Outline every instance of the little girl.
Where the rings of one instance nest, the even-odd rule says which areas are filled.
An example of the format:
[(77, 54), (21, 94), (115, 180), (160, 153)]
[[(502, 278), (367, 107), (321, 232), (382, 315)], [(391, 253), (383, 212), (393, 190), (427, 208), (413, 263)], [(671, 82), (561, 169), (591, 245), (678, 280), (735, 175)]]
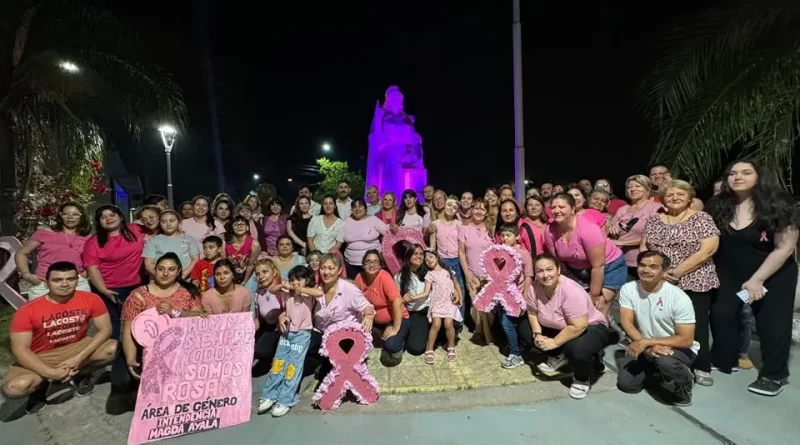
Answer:
[(175, 253), (180, 260), (183, 273), (181, 279), (187, 279), (190, 275), (195, 265), (199, 260), (199, 251), (197, 245), (194, 239), (180, 231), (179, 216), (174, 210), (169, 209), (161, 213), (160, 217), (160, 222), (161, 234), (156, 235), (149, 238), (145, 245), (142, 255), (144, 259), (144, 267), (151, 277), (155, 275), (155, 264), (156, 260), (168, 252)]
[(447, 359), (452, 362), (457, 360), (455, 348), (455, 334), (454, 321), (462, 322), (463, 318), (460, 311), (461, 297), (459, 286), (453, 273), (434, 251), (429, 250), (425, 252), (424, 263), (427, 272), (424, 277), (425, 287), (423, 292), (413, 297), (414, 300), (430, 297), (430, 305), (428, 313), (428, 319), (431, 323), (426, 350), (424, 354), (424, 363), (433, 364), (435, 360), (434, 355), (434, 345), (441, 327), (443, 318), (448, 342), (447, 353)]
[[(462, 224), (457, 218), (459, 206), (457, 199), (451, 196), (446, 200), (446, 204), (441, 217), (432, 222), (429, 231), (432, 232), (431, 239), (431, 249), (437, 252), (437, 253), (444, 263), (455, 275), (459, 287), (460, 295), (465, 296), (465, 286), (459, 258), (459, 231)], [(462, 319), (465, 315), (465, 305), (461, 305), (461, 313)]]
[(301, 381), (305, 357), (309, 347), (313, 329), (312, 314), (315, 299), (324, 295), (320, 289), (306, 287), (313, 283), (311, 270), (305, 266), (295, 266), (289, 273), (289, 282), (271, 286), (270, 291), (281, 296), (285, 310), (278, 318), (278, 328), (282, 333), (269, 376), (265, 384), (258, 407), (258, 414), (263, 414), (271, 410), (272, 417), (281, 417), (299, 402), (298, 387)]
[(320, 269), (320, 261), (322, 254), (319, 250), (315, 250), (309, 253), (308, 253), (306, 257), (307, 265), (311, 270), (313, 274), (314, 281), (314, 285), (320, 285), (319, 267)]

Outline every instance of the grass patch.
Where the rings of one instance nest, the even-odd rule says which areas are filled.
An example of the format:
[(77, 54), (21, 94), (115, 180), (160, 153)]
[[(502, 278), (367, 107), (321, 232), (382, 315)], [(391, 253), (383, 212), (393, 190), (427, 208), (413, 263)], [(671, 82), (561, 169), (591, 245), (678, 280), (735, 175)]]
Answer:
[(10, 349), (10, 334), (9, 330), (12, 317), (15, 311), (10, 305), (4, 303), (0, 303), (0, 366), (9, 366), (13, 361)]

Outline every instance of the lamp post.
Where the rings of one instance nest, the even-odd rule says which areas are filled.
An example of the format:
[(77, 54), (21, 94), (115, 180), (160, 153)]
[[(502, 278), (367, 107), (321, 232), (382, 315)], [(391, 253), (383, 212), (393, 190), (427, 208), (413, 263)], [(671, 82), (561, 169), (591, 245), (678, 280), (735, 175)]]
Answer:
[(514, 126), (515, 127), (514, 136), (515, 187), (517, 196), (525, 197), (525, 192), (524, 180), (525, 176), (525, 154), (523, 120), (522, 66), (522, 56), (521, 47), (522, 43), (521, 34), (521, 25), (520, 0), (513, 0), (513, 6), (512, 10), (513, 14), (512, 29), (513, 53)]
[(163, 125), (158, 129), (161, 134), (162, 140), (164, 145), (166, 157), (167, 175), (167, 192), (170, 208), (174, 208), (171, 162), (171, 152), (176, 139), (177, 131), (175, 128), (169, 125)]

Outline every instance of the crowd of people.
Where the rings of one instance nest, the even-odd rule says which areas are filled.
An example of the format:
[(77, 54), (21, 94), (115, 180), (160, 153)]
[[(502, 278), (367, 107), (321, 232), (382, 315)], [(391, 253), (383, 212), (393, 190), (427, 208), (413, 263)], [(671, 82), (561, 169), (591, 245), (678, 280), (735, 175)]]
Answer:
[[(301, 376), (315, 373), (320, 380), (332, 367), (319, 351), (324, 330), (341, 321), (357, 321), (375, 337), (382, 366), (397, 366), (403, 359), (436, 362), (435, 348), (444, 347), (446, 361), (457, 362), (459, 333), (469, 329), (474, 344), (504, 344), (506, 370), (529, 364), (546, 376), (571, 375), (570, 397), (584, 399), (604, 369), (603, 350), (615, 342), (624, 347), (629, 360), (619, 365), (618, 388), (629, 393), (653, 387), (677, 405), (689, 405), (694, 385), (713, 386), (713, 372), (729, 373), (754, 367), (748, 355), (751, 329), (759, 333), (762, 366), (749, 391), (775, 397), (787, 385), (793, 304), (798, 275), (794, 255), (800, 221), (797, 204), (772, 175), (750, 159), (731, 163), (715, 186), (715, 195), (703, 204), (690, 183), (672, 177), (667, 166), (654, 165), (647, 174), (632, 175), (624, 182), (624, 198), (615, 195), (607, 179), (563, 185), (544, 183), (517, 197), (510, 185), (486, 189), (481, 197), (467, 191), (455, 196), (427, 185), (421, 193), (407, 189), (399, 197), (369, 185), (365, 197), (352, 197), (349, 183), (339, 183), (337, 194), (314, 202), (310, 188), (303, 187), (289, 209), (279, 197), (264, 203), (253, 193), (237, 205), (229, 196), (196, 197), (172, 210), (162, 196), (149, 196), (130, 224), (117, 206), (105, 205), (94, 210), (93, 225), (85, 209), (73, 202), (61, 204), (56, 226), (39, 229), (15, 255), (18, 274), (29, 283), (28, 303), (15, 313), (11, 327), (12, 352), (16, 360), (1, 384), (7, 412), (35, 412), (44, 406), (51, 385), (70, 384), (79, 397), (92, 393), (94, 371), (111, 364), (110, 413), (123, 412), (134, 402), (143, 352), (130, 333), (133, 319), (149, 307), (176, 318), (251, 311), (257, 329), (253, 368), (265, 364), (270, 372), (256, 411), (280, 417), (299, 401), (297, 393)], [(481, 255), (494, 244), (505, 244), (520, 256), (522, 266), (516, 283), (525, 303), (518, 314), (497, 307), (490, 312), (479, 312), (471, 303), (488, 279)], [(403, 265), (394, 276), (387, 270), (382, 253), (382, 237), (402, 229), (419, 231), (425, 243), (404, 242), (396, 247)], [(88, 336), (89, 322), (97, 329)]]

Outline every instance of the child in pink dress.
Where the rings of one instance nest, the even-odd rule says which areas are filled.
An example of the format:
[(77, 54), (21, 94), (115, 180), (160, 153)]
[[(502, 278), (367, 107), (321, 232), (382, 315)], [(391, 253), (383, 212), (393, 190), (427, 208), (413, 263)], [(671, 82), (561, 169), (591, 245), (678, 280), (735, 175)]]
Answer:
[(426, 350), (423, 361), (428, 364), (433, 364), (435, 360), (433, 348), (443, 321), (445, 326), (448, 344), (447, 351), (447, 357), (449, 361), (456, 361), (454, 321), (459, 322), (464, 321), (460, 311), (461, 297), (461, 292), (454, 273), (441, 259), (436, 252), (429, 250), (425, 252), (424, 264), (427, 271), (424, 278), (425, 287), (422, 293), (415, 296), (415, 300), (430, 297), (430, 306), (428, 312), (428, 318), (431, 323)]

